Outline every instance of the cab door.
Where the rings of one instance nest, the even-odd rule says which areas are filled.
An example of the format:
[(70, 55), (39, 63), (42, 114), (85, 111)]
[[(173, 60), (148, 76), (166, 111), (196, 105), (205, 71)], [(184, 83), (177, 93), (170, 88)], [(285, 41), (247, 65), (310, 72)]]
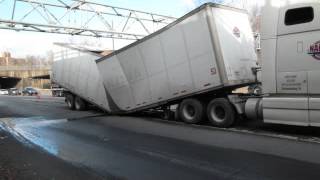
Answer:
[[(286, 6), (280, 10), (279, 22), (278, 27), (276, 64), (277, 74), (277, 94), (284, 94), (296, 98), (301, 102), (303, 102), (300, 107), (295, 107), (297, 111), (301, 111), (301, 116), (299, 121), (305, 125), (314, 125), (320, 123), (320, 20), (319, 3), (301, 3), (299, 4)], [(290, 109), (290, 104), (287, 105)]]

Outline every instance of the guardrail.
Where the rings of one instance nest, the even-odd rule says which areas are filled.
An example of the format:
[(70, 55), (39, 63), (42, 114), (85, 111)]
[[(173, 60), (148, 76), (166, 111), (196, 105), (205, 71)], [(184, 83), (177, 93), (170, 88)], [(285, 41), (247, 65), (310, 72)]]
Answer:
[(51, 66), (47, 65), (35, 65), (31, 66), (0, 66), (0, 71), (17, 71), (17, 70), (21, 71), (36, 70), (51, 70)]

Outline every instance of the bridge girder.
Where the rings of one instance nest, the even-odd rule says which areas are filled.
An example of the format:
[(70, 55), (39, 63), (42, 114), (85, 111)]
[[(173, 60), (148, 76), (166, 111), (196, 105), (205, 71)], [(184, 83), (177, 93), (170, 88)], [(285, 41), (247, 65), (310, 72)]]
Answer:
[[(63, 34), (95, 37), (130, 40), (137, 40), (163, 27), (177, 19), (175, 18), (158, 14), (124, 8), (112, 6), (105, 4), (93, 2), (86, 0), (52, 0), (48, 1), (42, 0), (0, 0), (0, 5), (7, 5), (8, 1), (12, 2), (12, 10), (10, 15), (0, 18), (0, 29), (6, 29), (20, 31), (26, 31), (41, 32)], [(16, 13), (18, 9), (20, 13)]]

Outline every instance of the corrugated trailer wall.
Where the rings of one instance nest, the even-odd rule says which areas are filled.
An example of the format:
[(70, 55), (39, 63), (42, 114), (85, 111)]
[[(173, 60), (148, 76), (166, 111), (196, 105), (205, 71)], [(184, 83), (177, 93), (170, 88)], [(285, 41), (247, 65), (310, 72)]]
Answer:
[[(108, 96), (112, 111), (130, 111), (147, 107), (159, 105), (168, 101), (197, 93), (214, 90), (229, 84), (227, 71), (231, 69), (224, 69), (226, 65), (223, 58), (223, 54), (218, 43), (214, 42), (217, 34), (213, 34), (212, 29), (214, 19), (211, 12), (213, 8), (223, 8), (210, 3), (201, 7), (188, 14), (169, 26), (135, 43), (97, 61), (99, 72), (101, 73)], [(242, 79), (238, 77), (240, 83), (254, 81), (254, 75), (250, 77), (246, 75), (246, 79)], [(255, 63), (246, 63), (242, 66), (250, 66), (245, 68), (250, 69), (255, 66)], [(224, 7), (232, 12), (236, 10), (235, 9)], [(221, 79), (222, 75), (224, 79)]]
[(69, 56), (65, 54), (53, 63), (53, 67), (52, 80), (56, 83), (63, 87), (67, 90), (91, 103), (96, 105), (104, 110), (109, 111), (109, 107), (104, 86), (103, 87), (102, 79), (98, 71), (97, 66), (95, 62), (100, 56), (89, 52), (83, 52), (79, 50), (75, 50), (69, 49), (73, 57), (70, 57), (70, 52), (69, 52)]

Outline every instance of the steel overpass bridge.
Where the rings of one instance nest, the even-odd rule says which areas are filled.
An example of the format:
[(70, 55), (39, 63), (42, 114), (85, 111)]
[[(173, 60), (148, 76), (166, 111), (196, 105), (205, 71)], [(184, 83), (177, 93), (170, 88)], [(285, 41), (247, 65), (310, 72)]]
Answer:
[(109, 38), (115, 40), (119, 40), (117, 39), (134, 41), (140, 39), (149, 34), (156, 31), (174, 21), (176, 18), (159, 14), (126, 8), (113, 6), (106, 4), (102, 1), (76, 0), (0, 0), (0, 10), (4, 9), (6, 13), (0, 17), (0, 29), (6, 29), (18, 31), (27, 31), (62, 34), (84, 36), (89, 36), (103, 38)]
[[(142, 11), (121, 7), (112, 6), (104, 3), (104, 1), (74, 0), (0, 0), (0, 10), (2, 13), (0, 19), (0, 29), (19, 31), (25, 31), (61, 34), (76, 36), (95, 37), (100, 38), (111, 39), (113, 46), (109, 48), (114, 50), (114, 43), (119, 40), (124, 41), (133, 42), (142, 38), (152, 33), (176, 20), (176, 18), (149, 12)], [(9, 88), (14, 86), (23, 87), (33, 85), (32, 82), (43, 81), (49, 77), (50, 67), (11, 66), (0, 66), (0, 88)]]

